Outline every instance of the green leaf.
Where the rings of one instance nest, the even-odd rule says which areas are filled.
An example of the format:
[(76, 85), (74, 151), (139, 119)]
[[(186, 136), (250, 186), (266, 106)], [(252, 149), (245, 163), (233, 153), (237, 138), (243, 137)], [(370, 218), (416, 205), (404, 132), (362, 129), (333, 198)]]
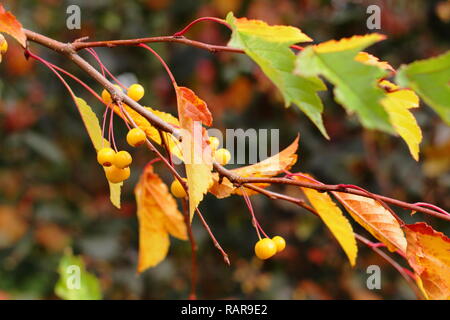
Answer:
[(94, 275), (86, 271), (84, 263), (80, 256), (75, 256), (70, 252), (66, 252), (64, 256), (61, 258), (58, 270), (60, 277), (55, 287), (55, 294), (61, 298), (67, 300), (99, 300), (102, 298), (99, 281)]
[[(97, 152), (102, 148), (110, 146), (109, 142), (104, 139), (102, 135), (102, 130), (99, 123), (98, 119), (96, 115), (92, 110), (90, 106), (82, 99), (77, 97), (76, 102), (78, 109), (89, 136)], [(123, 183), (113, 183), (109, 182), (110, 196), (110, 200), (113, 205), (120, 209), (121, 205), (120, 201), (121, 189)]]
[(388, 73), (378, 66), (359, 62), (355, 60), (356, 57), (361, 50), (374, 43), (383, 39), (382, 35), (374, 33), (373, 34), (362, 36), (355, 36), (351, 38), (345, 38), (338, 41), (333, 40), (322, 43), (318, 45), (309, 46), (299, 53), (296, 66), (295, 73), (305, 76), (313, 76), (322, 75), (332, 83), (335, 87), (334, 91), (336, 101), (342, 105), (350, 112), (356, 112), (364, 126), (370, 129), (377, 129), (393, 133), (393, 129), (390, 123), (388, 115), (380, 101), (385, 95), (383, 91), (377, 86), (377, 81)]
[(305, 77), (293, 74), (295, 63), (295, 55), (290, 48), (291, 45), (300, 42), (311, 41), (311, 39), (296, 28), (288, 26), (269, 26), (265, 22), (257, 20), (248, 20), (245, 18), (236, 19), (232, 13), (228, 13), (226, 20), (231, 26), (233, 30), (232, 36), (228, 45), (232, 47), (243, 49), (247, 55), (255, 61), (281, 92), (284, 98), (287, 107), (293, 103), (299, 107), (311, 120), (319, 129), (324, 136), (329, 138), (324, 127), (322, 117), (323, 106), (322, 102), (317, 94), (318, 91), (326, 90), (326, 86), (318, 77), (312, 76)]
[(420, 97), (439, 114), (443, 121), (450, 125), (450, 51), (448, 51), (440, 56), (424, 60), (417, 61), (407, 65), (402, 66), (399, 70), (396, 77), (396, 81), (400, 86), (410, 88), (417, 92)]

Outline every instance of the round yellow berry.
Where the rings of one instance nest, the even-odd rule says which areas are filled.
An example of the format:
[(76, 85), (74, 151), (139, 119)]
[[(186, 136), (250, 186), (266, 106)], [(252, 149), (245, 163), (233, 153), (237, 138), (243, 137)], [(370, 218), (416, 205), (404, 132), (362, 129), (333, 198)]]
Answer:
[(144, 95), (145, 94), (145, 90), (143, 86), (139, 84), (133, 84), (128, 88), (127, 95), (132, 99), (135, 101), (139, 101)]
[[(175, 179), (172, 183), (170, 187), (171, 193), (177, 198), (184, 198), (188, 195), (187, 194), (181, 183), (180, 183), (178, 179)], [(184, 178), (183, 180), (185, 180)]]
[(142, 129), (138, 128), (133, 128), (128, 132), (126, 137), (128, 144), (134, 147), (136, 147), (143, 144), (146, 140), (146, 135), (144, 131)]
[(218, 150), (217, 149), (220, 143), (219, 139), (216, 137), (213, 136), (209, 137), (209, 144), (212, 151)]
[(283, 237), (279, 236), (276, 236), (272, 238), (272, 241), (276, 244), (277, 252), (280, 252), (284, 250), (286, 246), (286, 243)]
[(130, 174), (130, 169), (129, 167), (123, 168), (119, 168), (114, 165), (109, 167), (108, 166), (105, 170), (106, 172), (106, 176), (109, 182), (114, 183), (119, 183), (129, 178)]
[(126, 151), (120, 151), (115, 154), (113, 161), (114, 166), (121, 169), (128, 167), (132, 162), (132, 156)]
[[(112, 103), (112, 98), (110, 93), (105, 89), (104, 88), (101, 95), (104, 102), (108, 104)], [(122, 91), (122, 88), (118, 85), (114, 85), (114, 86), (117, 90)]]
[(0, 54), (3, 54), (7, 52), (8, 48), (8, 44), (6, 40), (2, 35), (0, 38)]
[(214, 156), (215, 160), (220, 164), (223, 165), (227, 164), (230, 160), (231, 159), (231, 155), (229, 151), (226, 149), (223, 148), (216, 150)]
[(256, 244), (254, 249), (257, 257), (262, 260), (265, 260), (271, 257), (277, 253), (277, 247), (274, 241), (273, 240), (268, 238), (263, 238), (265, 239), (260, 239)]
[(116, 153), (113, 149), (109, 148), (103, 148), (99, 150), (97, 154), (97, 160), (100, 165), (107, 167), (111, 166), (114, 160), (114, 158)]

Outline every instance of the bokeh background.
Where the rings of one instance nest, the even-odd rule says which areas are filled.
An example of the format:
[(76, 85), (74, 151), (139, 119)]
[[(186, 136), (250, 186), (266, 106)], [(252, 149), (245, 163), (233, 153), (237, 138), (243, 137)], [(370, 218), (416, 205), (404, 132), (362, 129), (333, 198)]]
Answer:
[[(123, 208), (119, 211), (110, 204), (106, 181), (72, 100), (62, 85), (49, 70), (33, 61), (27, 61), (13, 41), (9, 41), (10, 47), (0, 67), (0, 299), (56, 299), (54, 292), (58, 263), (66, 246), (83, 256), (89, 270), (100, 279), (104, 299), (172, 299), (187, 298), (189, 290), (190, 248), (188, 243), (172, 239), (169, 256), (162, 264), (139, 275), (136, 271), (138, 248), (138, 229), (133, 189), (143, 167), (154, 156), (147, 150), (133, 150), (132, 176), (123, 189)], [(358, 184), (372, 191), (412, 202), (427, 201), (449, 209), (450, 129), (425, 105), (415, 112), (424, 134), (419, 163), (413, 160), (402, 140), (382, 133), (363, 130), (358, 122), (334, 102), (330, 93), (324, 93), (325, 124), (332, 140), (326, 141), (307, 119), (294, 107), (285, 110), (280, 94), (255, 65), (246, 56), (227, 53), (214, 54), (179, 44), (153, 44), (153, 48), (165, 58), (181, 85), (189, 86), (209, 104), (216, 128), (281, 128), (281, 147), (287, 146), (300, 131), (301, 136), (297, 169), (311, 173), (324, 182)], [(173, 34), (194, 19), (203, 16), (224, 17), (229, 10), (240, 16), (261, 19), (273, 24), (287, 24), (299, 27), (317, 41), (366, 33), (367, 5), (378, 4), (382, 9), (381, 31), (390, 38), (369, 50), (395, 66), (439, 54), (450, 48), (450, 1), (397, 0), (391, 1), (260, 0), (256, 1), (222, 0), (206, 1), (184, 0), (96, 1), (25, 0), (3, 2), (14, 12), (25, 27), (66, 42), (85, 36), (95, 39), (120, 39)], [(254, 258), (253, 247), (257, 239), (242, 198), (236, 196), (220, 201), (209, 195), (200, 206), (214, 233), (231, 258), (231, 268), (225, 265), (198, 220), (194, 220), (194, 230), (199, 246), (200, 272), (198, 294), (200, 298), (217, 299), (231, 298), (248, 299), (414, 299), (415, 295), (398, 273), (370, 250), (361, 245), (356, 268), (351, 269), (340, 247), (319, 220), (304, 210), (279, 201), (269, 201), (261, 196), (252, 197), (257, 216), (268, 234), (280, 234), (287, 239), (288, 249), (264, 264)], [(127, 84), (138, 80), (146, 89), (145, 104), (175, 114), (176, 110), (173, 90), (163, 69), (155, 58), (141, 48), (96, 49), (104, 64)], [(213, 44), (226, 44), (230, 34), (225, 27), (205, 21), (191, 29), (187, 37)], [(72, 64), (56, 54), (32, 44), (33, 51), (82, 78), (98, 92), (102, 89)], [(78, 4), (82, 11), (82, 29), (70, 31), (65, 27), (66, 9), (69, 4)], [(382, 290), (366, 289), (366, 267), (372, 264), (380, 265), (382, 272)], [(449, 225), (420, 214), (410, 217), (408, 212), (397, 210), (408, 221), (424, 220), (445, 233), (450, 234)], [(71, 83), (74, 90), (101, 115), (103, 107), (76, 83)], [(124, 125), (115, 122), (116, 138), (122, 147), (126, 148)], [(297, 188), (277, 188), (291, 195), (302, 196)], [(159, 166), (160, 174), (170, 183), (170, 176)], [(369, 237), (365, 231), (353, 224), (356, 230)]]

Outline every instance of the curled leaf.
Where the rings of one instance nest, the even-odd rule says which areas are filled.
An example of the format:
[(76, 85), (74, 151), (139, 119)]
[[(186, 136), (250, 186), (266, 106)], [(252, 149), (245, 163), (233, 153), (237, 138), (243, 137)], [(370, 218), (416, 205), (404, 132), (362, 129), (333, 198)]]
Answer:
[(25, 34), (22, 29), (22, 25), (11, 12), (5, 10), (2, 3), (0, 6), (0, 33), (6, 33), (13, 37), (20, 43), (22, 47), (26, 48), (26, 41), (27, 39)]
[(439, 300), (450, 299), (450, 238), (446, 237), (443, 233), (435, 231), (433, 228), (425, 223), (421, 222), (416, 224), (408, 225), (404, 227), (408, 244), (406, 254), (409, 263), (419, 277), (418, 282), (420, 287), (428, 299)]
[[(299, 137), (298, 137), (286, 148), (279, 153), (262, 161), (255, 164), (231, 170), (230, 171), (235, 174), (244, 177), (272, 177), (281, 173), (285, 170), (289, 170), (297, 161), (297, 152)], [(227, 178), (224, 178), (220, 184), (219, 181), (219, 177), (217, 173), (213, 174), (214, 182), (209, 191), (218, 198), (225, 198), (235, 193), (240, 195), (241, 191), (234, 186)], [(246, 194), (251, 195), (255, 193), (254, 190), (246, 189)], [(268, 184), (255, 184), (256, 186), (264, 188), (268, 186)]]
[(135, 188), (135, 194), (137, 205), (137, 214), (139, 222), (139, 253), (138, 272), (142, 272), (148, 268), (153, 267), (160, 263), (166, 256), (168, 252), (170, 243), (169, 234), (179, 239), (183, 240), (187, 240), (186, 226), (182, 215), (178, 210), (176, 201), (170, 193), (167, 186), (154, 171), (152, 165), (147, 165), (138, 183)]
[(212, 173), (213, 165), (212, 154), (208, 139), (208, 135), (205, 129), (202, 125), (210, 126), (212, 123), (212, 117), (210, 112), (207, 107), (206, 103), (202, 100), (189, 88), (176, 86), (178, 112), (182, 138), (181, 146), (182, 154), (185, 165), (188, 186), (189, 204), (190, 219), (192, 220), (195, 210), (212, 184), (213, 182)]

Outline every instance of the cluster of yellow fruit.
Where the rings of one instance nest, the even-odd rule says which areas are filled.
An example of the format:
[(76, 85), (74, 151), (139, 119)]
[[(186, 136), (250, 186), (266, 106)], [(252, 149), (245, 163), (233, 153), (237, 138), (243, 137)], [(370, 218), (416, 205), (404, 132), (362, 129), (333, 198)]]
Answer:
[(257, 257), (262, 260), (265, 260), (270, 258), (276, 254), (284, 250), (286, 246), (286, 243), (284, 239), (280, 236), (276, 236), (271, 239), (269, 238), (264, 238), (259, 240), (256, 244), (254, 249)]
[(230, 160), (231, 159), (231, 155), (230, 153), (227, 149), (223, 148), (217, 149), (220, 143), (219, 139), (213, 136), (209, 138), (209, 143), (214, 156), (214, 160), (218, 163), (222, 165), (226, 165)]
[[(132, 156), (126, 151), (119, 151), (117, 152), (113, 149), (108, 147), (100, 149), (97, 154), (97, 162), (105, 168), (106, 176), (111, 183), (119, 183), (129, 178), (130, 174), (130, 166), (132, 162)], [(127, 133), (126, 139), (129, 145), (136, 147), (146, 142), (146, 134), (142, 129), (134, 128)], [(137, 101), (143, 97), (145, 92), (143, 87), (139, 84), (133, 84), (128, 88), (127, 95), (134, 100)], [(102, 99), (109, 104), (113, 102), (111, 95), (105, 88), (102, 92)], [(122, 91), (121, 86), (115, 85), (118, 90)]]
[[(111, 148), (107, 147), (99, 150), (97, 154), (97, 160), (99, 164), (105, 167), (106, 176), (108, 180), (112, 183), (118, 183), (123, 181), (129, 178), (130, 174), (130, 166), (132, 162), (132, 156), (128, 152), (123, 150), (117, 152)], [(140, 145), (144, 143), (146, 139), (145, 133), (140, 128), (134, 128), (129, 131), (127, 135), (127, 141), (130, 145), (135, 147)]]

